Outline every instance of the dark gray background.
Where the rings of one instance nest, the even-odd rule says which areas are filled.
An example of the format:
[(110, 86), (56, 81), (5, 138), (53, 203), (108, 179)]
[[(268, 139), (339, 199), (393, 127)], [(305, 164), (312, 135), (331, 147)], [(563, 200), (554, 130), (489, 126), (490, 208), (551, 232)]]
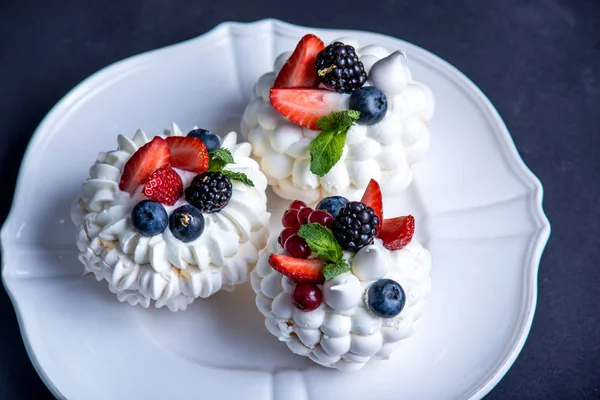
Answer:
[[(531, 333), (519, 358), (500, 384), (489, 394), (488, 399), (600, 399), (600, 244), (600, 162), (598, 158), (600, 123), (600, 1), (532, 0), (376, 1), (302, 0), (273, 2), (262, 0), (180, 1), (168, 0), (124, 1), (71, 1), (0, 0), (0, 188), (0, 222), (4, 221), (9, 209), (20, 162), (32, 132), (49, 109), (78, 82), (103, 67), (128, 56), (200, 35), (222, 21), (250, 21), (271, 17), (306, 26), (368, 30), (405, 39), (436, 53), (463, 71), (488, 95), (503, 117), (525, 162), (541, 180), (545, 188), (544, 208), (554, 228), (540, 267), (538, 306)], [(5, 292), (0, 289), (0, 399), (42, 399), (51, 397), (36, 374), (25, 352), (13, 309)]]

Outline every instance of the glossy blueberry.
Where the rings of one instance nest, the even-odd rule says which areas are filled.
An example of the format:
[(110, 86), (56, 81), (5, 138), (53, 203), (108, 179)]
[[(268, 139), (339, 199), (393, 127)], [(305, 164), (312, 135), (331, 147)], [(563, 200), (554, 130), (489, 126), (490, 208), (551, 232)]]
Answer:
[(205, 145), (209, 153), (215, 150), (220, 148), (220, 142), (218, 136), (211, 132), (207, 130), (201, 129), (196, 129), (189, 132), (187, 136), (195, 137), (201, 140)]
[(322, 210), (326, 211), (330, 214), (335, 218), (339, 213), (340, 209), (346, 206), (349, 200), (341, 196), (331, 196), (323, 199), (317, 204), (316, 209), (318, 210)]
[(367, 86), (356, 89), (351, 95), (349, 101), (349, 108), (360, 112), (360, 116), (357, 123), (364, 125), (372, 125), (381, 121), (384, 117), (387, 111), (387, 100), (385, 94), (378, 88), (371, 86)]
[(205, 220), (200, 210), (191, 205), (183, 205), (172, 212), (172, 213), (169, 219), (169, 226), (171, 231), (175, 237), (183, 242), (189, 242), (194, 240), (202, 234), (205, 226)]
[(398, 315), (402, 310), (405, 304), (405, 294), (400, 284), (390, 279), (380, 279), (372, 284), (367, 293), (367, 304), (371, 312), (375, 315), (382, 318), (392, 318)]
[(154, 236), (163, 232), (168, 225), (168, 216), (166, 210), (160, 203), (150, 200), (144, 200), (135, 205), (131, 213), (131, 220), (134, 227), (144, 236)]

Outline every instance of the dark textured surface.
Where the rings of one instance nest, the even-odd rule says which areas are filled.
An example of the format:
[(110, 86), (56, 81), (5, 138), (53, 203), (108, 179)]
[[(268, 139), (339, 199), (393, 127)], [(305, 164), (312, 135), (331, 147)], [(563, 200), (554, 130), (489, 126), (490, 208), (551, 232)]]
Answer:
[[(369, 30), (402, 38), (437, 53), (468, 75), (488, 95), (505, 120), (524, 160), (545, 186), (545, 208), (554, 229), (540, 265), (538, 306), (531, 333), (519, 358), (500, 384), (489, 394), (488, 399), (600, 399), (600, 277), (600, 162), (598, 156), (600, 125), (600, 1), (546, 0), (368, 1), (360, 9), (348, 6), (348, 0), (271, 2), (261, 0), (185, 1), (152, 0), (83, 2), (74, 0), (57, 2), (3, 0), (0, 4), (0, 168), (1, 196), (0, 222), (6, 220), (20, 162), (32, 132), (49, 109), (78, 82), (106, 65), (128, 56), (200, 35), (224, 20), (249, 21), (272, 17), (307, 26)], [(0, 399), (42, 399), (51, 397), (33, 369), (23, 346), (15, 315), (7, 295), (1, 289)]]

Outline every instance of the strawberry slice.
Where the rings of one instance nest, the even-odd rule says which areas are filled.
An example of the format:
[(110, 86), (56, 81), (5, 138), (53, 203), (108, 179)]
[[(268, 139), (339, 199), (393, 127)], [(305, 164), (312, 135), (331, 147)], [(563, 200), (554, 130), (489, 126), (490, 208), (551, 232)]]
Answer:
[(183, 184), (181, 178), (169, 165), (156, 170), (145, 184), (142, 193), (150, 199), (169, 206), (174, 205), (183, 193)]
[(139, 148), (125, 164), (119, 185), (120, 190), (128, 192), (132, 194), (137, 188), (148, 180), (154, 171), (168, 165), (170, 161), (170, 151), (166, 141), (160, 137), (156, 136), (150, 142)]
[(171, 152), (171, 165), (172, 167), (195, 172), (199, 174), (205, 172), (208, 168), (209, 156), (205, 144), (198, 138), (190, 136), (183, 137), (179, 136), (167, 137), (166, 141)]
[(282, 274), (291, 278), (298, 282), (306, 282), (323, 283), (324, 279), (322, 269), (325, 263), (319, 259), (301, 259), (283, 255), (271, 254), (269, 258), (269, 263), (271, 267)]
[(377, 216), (379, 217), (380, 222), (376, 229), (378, 234), (381, 228), (383, 221), (383, 206), (382, 195), (381, 191), (380, 186), (376, 180), (371, 179), (365, 191), (361, 200), (362, 203), (372, 208)]
[(300, 41), (292, 54), (281, 69), (274, 83), (274, 88), (287, 87), (316, 87), (320, 84), (315, 65), (317, 55), (325, 48), (324, 43), (316, 36), (312, 34), (307, 34)]
[(394, 218), (384, 220), (378, 237), (383, 240), (384, 247), (390, 250), (397, 250), (402, 248), (409, 244), (413, 237), (415, 229), (415, 220), (413, 216), (409, 215), (410, 216), (405, 216)]
[(314, 130), (318, 130), (317, 122), (320, 118), (329, 114), (333, 111), (339, 111), (341, 108), (342, 95), (332, 91), (321, 89), (293, 88), (273, 88), (270, 92), (270, 101), (274, 108), (285, 117), (291, 121), (301, 126)]

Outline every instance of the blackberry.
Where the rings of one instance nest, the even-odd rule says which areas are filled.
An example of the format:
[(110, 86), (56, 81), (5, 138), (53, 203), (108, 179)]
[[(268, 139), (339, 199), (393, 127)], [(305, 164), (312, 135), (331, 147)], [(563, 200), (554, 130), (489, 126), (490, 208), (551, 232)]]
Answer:
[(360, 202), (349, 202), (345, 207), (340, 210), (334, 222), (333, 231), (335, 238), (344, 250), (356, 252), (363, 247), (372, 243), (375, 237), (376, 232), (376, 228), (380, 221), (372, 208)]
[(229, 177), (220, 172), (205, 172), (194, 177), (190, 186), (185, 189), (185, 196), (187, 201), (204, 213), (212, 213), (217, 212), (224, 208), (229, 202), (232, 195), (232, 184)]
[(318, 54), (315, 64), (319, 78), (324, 85), (340, 93), (349, 93), (363, 86), (367, 80), (367, 76), (362, 63), (359, 59), (353, 46), (347, 45), (340, 42), (334, 42), (328, 46)]

